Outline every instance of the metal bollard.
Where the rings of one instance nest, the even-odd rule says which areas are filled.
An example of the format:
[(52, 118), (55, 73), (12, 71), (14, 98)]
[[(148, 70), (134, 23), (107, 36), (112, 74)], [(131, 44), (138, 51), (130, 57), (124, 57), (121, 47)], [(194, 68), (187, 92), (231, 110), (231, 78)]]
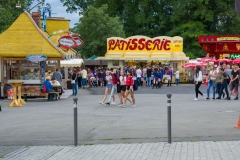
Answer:
[(77, 119), (77, 104), (78, 98), (74, 97), (73, 99), (74, 103), (73, 101), (74, 113), (74, 146), (77, 146), (78, 144), (78, 131), (77, 126), (78, 128)]
[(171, 131), (171, 96), (172, 96), (169, 92), (167, 95), (168, 100), (167, 98), (167, 111), (168, 125), (168, 143), (171, 143), (172, 136)]

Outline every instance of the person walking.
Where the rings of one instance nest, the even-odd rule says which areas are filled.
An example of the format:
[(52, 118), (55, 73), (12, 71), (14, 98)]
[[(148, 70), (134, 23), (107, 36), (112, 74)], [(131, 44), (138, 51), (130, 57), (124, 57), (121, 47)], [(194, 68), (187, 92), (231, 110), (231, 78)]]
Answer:
[[(112, 86), (113, 84), (112, 89), (108, 102), (105, 104), (109, 105), (112, 104), (112, 105), (116, 104), (115, 100), (115, 96), (114, 95), (117, 90), (117, 85), (119, 77), (118, 78), (117, 70), (115, 69), (113, 69), (112, 76)], [(113, 99), (112, 103), (111, 100), (111, 99)]]
[(145, 87), (146, 86), (147, 74), (147, 68), (145, 66), (143, 69), (143, 79), (144, 77), (143, 82), (143, 86)]
[(172, 78), (172, 73), (173, 75), (171, 68), (170, 66), (167, 72), (168, 84), (167, 86), (171, 86)]
[(78, 81), (77, 76), (76, 69), (73, 69), (73, 73), (71, 79), (72, 79), (71, 84), (72, 82), (72, 91), (73, 91), (72, 95), (76, 96), (78, 92)]
[(87, 88), (87, 72), (85, 68), (81, 71), (82, 81), (82, 87), (84, 90), (86, 86)]
[(202, 71), (200, 70), (200, 66), (196, 66), (195, 75), (194, 73), (195, 88), (196, 98), (193, 100), (196, 101), (198, 100), (198, 94), (202, 95), (203, 96), (204, 96), (200, 90), (199, 92), (199, 89), (202, 83)]
[(234, 64), (233, 69), (231, 73), (231, 75), (230, 79), (231, 79), (229, 84), (230, 86), (230, 90), (228, 100), (232, 99), (231, 98), (232, 92), (235, 87), (236, 93), (236, 98), (233, 100), (238, 100), (238, 92), (239, 78), (239, 73), (237, 64)]
[(221, 98), (223, 94), (223, 93), (224, 88), (227, 96), (226, 99), (227, 101), (229, 98), (228, 86), (230, 81), (230, 78), (226, 72), (224, 72), (224, 68), (221, 68), (219, 73), (222, 73), (222, 85), (221, 85), (219, 97), (215, 98), (217, 99), (221, 99)]
[(104, 77), (102, 69), (100, 69), (98, 73), (98, 76), (99, 86), (103, 87), (103, 79)]
[(155, 68), (153, 74), (153, 84), (152, 88), (153, 90), (156, 85), (156, 90), (158, 88), (158, 84), (159, 74), (157, 70), (159, 69)]
[[(106, 84), (107, 82), (105, 91), (104, 95), (103, 100), (98, 103), (101, 104), (103, 105), (108, 95), (108, 93), (111, 93), (113, 85), (112, 84), (112, 76), (110, 75), (110, 71), (106, 71)], [(110, 97), (111, 99), (111, 96)]]
[(151, 80), (152, 70), (150, 66), (148, 66), (146, 73), (147, 71), (147, 86), (150, 87), (151, 85)]
[[(123, 101), (125, 97), (126, 87), (126, 80), (125, 71), (122, 70), (120, 73), (119, 82), (120, 80), (120, 104), (117, 106), (121, 107), (123, 105)], [(131, 105), (132, 103), (132, 102), (127, 96), (127, 100), (130, 101)]]
[(126, 90), (124, 100), (124, 104), (122, 106), (124, 109), (126, 106), (126, 104), (129, 93), (130, 94), (132, 99), (131, 102), (132, 100), (132, 105), (130, 106), (135, 107), (136, 107), (135, 101), (134, 92), (133, 88), (134, 82), (132, 75), (133, 74), (131, 70), (129, 70), (127, 74), (128, 74), (128, 75), (126, 79)]
[(179, 84), (179, 80), (180, 76), (179, 75), (179, 71), (178, 68), (174, 74), (175, 74), (175, 86), (178, 86)]
[[(221, 95), (221, 90), (223, 82), (223, 75), (224, 69), (222, 68), (221, 67), (218, 71), (218, 75), (216, 79), (215, 88), (216, 88), (216, 92), (218, 95), (218, 100), (220, 96), (221, 98), (220, 94)], [(225, 93), (222, 93), (223, 95), (223, 99), (225, 97)]]
[(142, 72), (140, 68), (138, 67), (136, 71), (137, 80), (138, 84), (138, 88), (141, 84)]
[(204, 100), (209, 100), (210, 98), (210, 90), (212, 86), (213, 88), (213, 96), (212, 100), (215, 100), (215, 91), (216, 93), (215, 85), (216, 79), (218, 75), (216, 70), (215, 69), (214, 65), (213, 64), (210, 66), (209, 77), (209, 78), (207, 90), (207, 98)]
[(78, 81), (78, 88), (82, 88), (82, 82), (81, 69), (79, 69), (77, 73)]

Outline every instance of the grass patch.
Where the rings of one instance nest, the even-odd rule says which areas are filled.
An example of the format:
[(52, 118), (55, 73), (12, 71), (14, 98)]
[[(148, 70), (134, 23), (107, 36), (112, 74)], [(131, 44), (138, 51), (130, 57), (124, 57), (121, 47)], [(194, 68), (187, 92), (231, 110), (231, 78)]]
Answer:
[(213, 136), (209, 136), (207, 137), (211, 137)]
[(105, 139), (100, 139), (103, 140), (115, 140), (111, 138), (107, 138)]
[(194, 138), (202, 138), (202, 136), (194, 136)]
[(90, 139), (87, 140), (89, 141), (94, 141), (94, 140), (90, 138)]
[(90, 146), (95, 144), (84, 144), (84, 146)]
[(32, 146), (28, 145), (24, 147), (29, 148)]
[(6, 156), (4, 155), (0, 155), (0, 158), (4, 158)]

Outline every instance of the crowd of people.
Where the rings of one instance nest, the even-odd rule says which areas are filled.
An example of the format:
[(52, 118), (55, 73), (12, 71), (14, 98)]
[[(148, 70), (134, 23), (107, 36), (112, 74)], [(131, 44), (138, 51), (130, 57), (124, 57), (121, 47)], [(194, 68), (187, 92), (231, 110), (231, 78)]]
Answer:
[[(136, 106), (134, 94), (134, 91), (138, 90), (138, 87), (141, 86), (152, 87), (152, 89), (157, 88), (161, 88), (163, 84), (163, 79), (167, 79), (167, 86), (172, 86), (172, 75), (175, 74), (176, 76), (176, 87), (179, 83), (179, 73), (178, 69), (174, 74), (170, 66), (157, 66), (153, 67), (149, 66), (141, 68), (140, 67), (130, 66), (128, 67), (126, 66), (122, 68), (110, 68), (112, 69), (104, 68), (98, 68), (92, 71), (90, 68), (86, 69), (85, 68), (76, 70), (77, 69), (69, 69), (68, 78), (72, 80), (73, 95), (77, 95), (77, 89), (82, 88), (84, 89), (90, 87), (102, 87), (106, 86), (106, 87), (103, 99), (98, 103), (101, 104), (112, 105), (116, 104), (115, 97), (114, 96), (117, 92), (120, 102), (118, 105), (120, 107), (125, 107), (128, 100), (133, 108)], [(110, 94), (109, 98), (107, 99), (108, 94)], [(127, 97), (130, 95), (131, 99)]]
[[(206, 100), (212, 100), (225, 98), (227, 100), (231, 100), (231, 97), (234, 92), (236, 96), (234, 100), (238, 100), (238, 88), (240, 79), (239, 78), (240, 72), (239, 65), (234, 63), (231, 67), (230, 64), (223, 63), (218, 66), (213, 64), (211, 64), (210, 69), (207, 71), (208, 75), (208, 81), (207, 94), (206, 98), (205, 96), (199, 89), (203, 81), (203, 75), (200, 66), (196, 66), (195, 71), (194, 77), (195, 85), (195, 90), (196, 96), (194, 100), (198, 100), (198, 96), (199, 94)], [(210, 95), (211, 87), (213, 92), (212, 98), (211, 99)], [(216, 94), (218, 95), (216, 98)]]

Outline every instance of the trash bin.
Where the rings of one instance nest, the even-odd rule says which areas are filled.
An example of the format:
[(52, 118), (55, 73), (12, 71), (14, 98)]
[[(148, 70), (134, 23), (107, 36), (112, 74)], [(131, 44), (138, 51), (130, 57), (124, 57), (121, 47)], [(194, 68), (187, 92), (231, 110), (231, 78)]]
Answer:
[(72, 89), (72, 87), (71, 80), (67, 81), (67, 89)]
[(13, 87), (9, 85), (7, 87), (7, 95), (8, 99), (11, 99), (12, 101), (14, 94)]

